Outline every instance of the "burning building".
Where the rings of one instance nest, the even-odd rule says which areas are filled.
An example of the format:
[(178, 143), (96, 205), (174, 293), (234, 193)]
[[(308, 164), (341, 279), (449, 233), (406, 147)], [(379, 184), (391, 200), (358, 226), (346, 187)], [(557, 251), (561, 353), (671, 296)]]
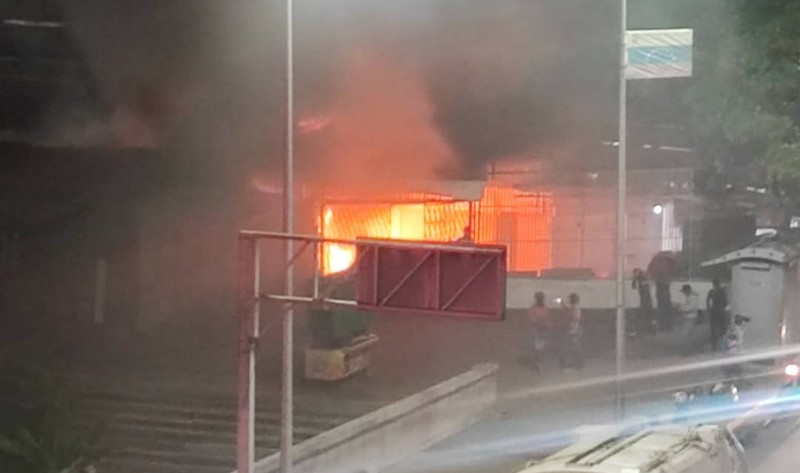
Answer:
[[(383, 195), (373, 195), (367, 198), (350, 196), (342, 193), (329, 193), (323, 201), (318, 218), (317, 229), (320, 236), (339, 239), (386, 238), (409, 241), (452, 242), (461, 237), (465, 228), (469, 228), (476, 243), (505, 245), (508, 249), (508, 269), (513, 272), (535, 272), (551, 266), (552, 254), (552, 228), (554, 212), (553, 199), (549, 193), (520, 191), (512, 187), (490, 181), (486, 183), (467, 182), (455, 183), (447, 188), (440, 183), (437, 190), (399, 192)], [(322, 246), (320, 268), (325, 275), (347, 270), (355, 261), (355, 249), (352, 245), (330, 243)]]

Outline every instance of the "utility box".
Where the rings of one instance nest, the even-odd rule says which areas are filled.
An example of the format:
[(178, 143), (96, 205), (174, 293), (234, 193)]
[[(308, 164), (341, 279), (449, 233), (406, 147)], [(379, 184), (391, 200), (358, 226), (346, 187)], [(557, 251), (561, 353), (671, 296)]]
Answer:
[(788, 243), (776, 238), (762, 241), (703, 263), (705, 267), (726, 264), (731, 266), (732, 279), (730, 287), (731, 315), (741, 315), (752, 318), (746, 328), (743, 344), (744, 349), (765, 349), (800, 342), (800, 263), (800, 242)]

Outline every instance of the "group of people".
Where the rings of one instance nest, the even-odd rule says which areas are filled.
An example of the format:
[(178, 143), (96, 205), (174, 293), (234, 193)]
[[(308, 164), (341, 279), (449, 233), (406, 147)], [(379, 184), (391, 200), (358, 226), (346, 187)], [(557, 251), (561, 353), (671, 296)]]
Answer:
[(581, 319), (580, 296), (576, 293), (571, 293), (568, 297), (566, 302), (559, 298), (555, 300), (557, 307), (553, 308), (548, 307), (546, 303), (546, 295), (542, 292), (536, 292), (534, 302), (528, 314), (528, 322), (530, 333), (528, 340), (533, 341), (533, 366), (538, 372), (544, 359), (552, 357), (562, 369), (579, 369), (583, 367), (584, 361), (580, 345), (582, 328)]
[[(703, 319), (700, 304), (700, 297), (690, 284), (684, 284), (681, 289), (683, 299), (674, 305), (670, 299), (670, 281), (656, 281), (656, 307), (654, 307), (648, 274), (637, 268), (633, 275), (633, 288), (638, 290), (640, 302), (637, 327), (642, 333), (653, 334), (658, 331), (679, 331), (682, 340), (689, 342), (694, 327), (700, 324)], [(740, 316), (733, 322), (729, 315), (729, 304), (727, 290), (716, 277), (712, 282), (712, 288), (706, 296), (706, 306), (710, 328), (710, 337), (709, 344), (712, 350), (720, 350), (726, 347), (730, 336), (734, 336), (741, 331), (741, 326), (747, 318)]]

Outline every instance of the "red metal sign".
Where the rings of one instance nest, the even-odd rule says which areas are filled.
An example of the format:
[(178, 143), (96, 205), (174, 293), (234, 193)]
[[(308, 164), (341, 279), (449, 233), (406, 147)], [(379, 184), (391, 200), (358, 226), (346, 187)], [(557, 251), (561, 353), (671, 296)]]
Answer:
[(473, 246), (442, 245), (438, 244), (419, 248), (396, 246), (358, 246), (356, 299), (360, 308), (499, 320), (504, 319), (506, 292), (506, 251), (504, 246), (477, 245)]

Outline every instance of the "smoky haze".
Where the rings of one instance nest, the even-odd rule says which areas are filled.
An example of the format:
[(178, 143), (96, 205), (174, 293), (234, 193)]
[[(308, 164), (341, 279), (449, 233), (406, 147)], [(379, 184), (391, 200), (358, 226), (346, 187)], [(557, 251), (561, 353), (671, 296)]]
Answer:
[[(409, 0), (404, 2), (311, 0), (296, 3), (296, 81), (298, 116), (330, 115), (333, 130), (339, 114), (352, 131), (333, 144), (339, 160), (354, 138), (353, 148), (363, 149), (362, 142), (386, 139), (399, 149), (394, 157), (386, 149), (371, 160), (435, 162), (436, 172), (470, 173), (482, 169), (486, 161), (512, 155), (531, 154), (543, 157), (591, 152), (613, 129), (617, 9), (612, 1), (515, 1), (502, 2)], [(117, 144), (151, 146), (169, 150), (196, 165), (235, 168), (237, 164), (270, 163), (276, 170), (282, 154), (284, 99), (284, 12), (282, 2), (152, 1), (71, 0), (65, 4), (79, 40), (97, 76), (105, 99), (111, 104), (113, 137)], [(399, 147), (400, 140), (419, 135), (441, 136), (441, 156), (451, 149), (456, 161), (436, 156), (407, 157), (407, 153), (426, 153), (412, 146)], [(406, 124), (389, 140), (386, 133), (368, 131), (377, 117), (387, 124)], [(317, 159), (334, 160), (332, 152), (300, 153), (307, 169), (315, 169)], [(367, 72), (353, 56), (365, 54), (386, 65), (377, 72)], [(354, 100), (370, 100), (359, 118), (350, 113), (356, 105), (342, 98), (349, 93)], [(386, 87), (373, 83), (362, 87), (375, 92), (352, 95), (360, 82), (386, 81)], [(424, 165), (419, 174), (430, 174), (430, 166)], [(369, 138), (357, 136), (360, 127)], [(344, 67), (363, 68), (357, 73)]]

